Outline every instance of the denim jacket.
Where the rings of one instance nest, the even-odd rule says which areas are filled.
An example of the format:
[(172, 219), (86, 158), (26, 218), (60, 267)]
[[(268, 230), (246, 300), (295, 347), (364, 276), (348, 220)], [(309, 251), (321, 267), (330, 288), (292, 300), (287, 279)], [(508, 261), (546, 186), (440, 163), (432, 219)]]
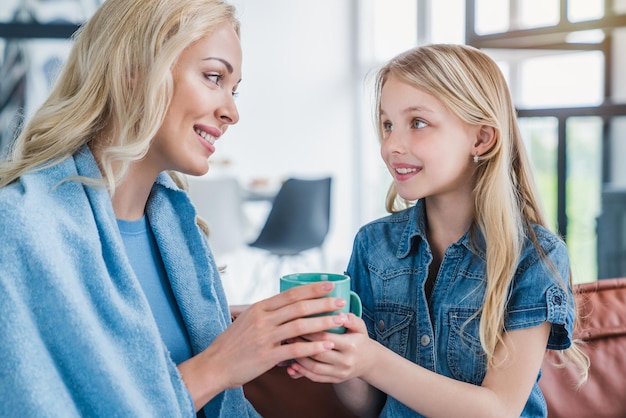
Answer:
[[(356, 236), (351, 258), (346, 273), (352, 277), (353, 290), (359, 294), (363, 303), (363, 315), (370, 337), (407, 359), (437, 373), (461, 381), (481, 386), (487, 367), (485, 356), (479, 340), (479, 316), (472, 318), (482, 305), (484, 300), (486, 262), (484, 240), (478, 231), (471, 240), (469, 231), (455, 243), (447, 247), (428, 302), (424, 289), (432, 254), (426, 236), (424, 207), (421, 200), (415, 206), (372, 222), (362, 227)], [(534, 225), (534, 231), (542, 248), (553, 267), (544, 262), (530, 240), (526, 240), (514, 278), (510, 287), (505, 319), (505, 329), (510, 330), (534, 327), (546, 321), (552, 324), (547, 349), (564, 350), (571, 345), (574, 317), (573, 295), (568, 285), (569, 261), (566, 248), (562, 240), (542, 227)], [(523, 412), (522, 417), (543, 417), (547, 415), (545, 400), (538, 385), (539, 374)], [(389, 396), (380, 417), (417, 417), (422, 416)], [(426, 388), (417, 388), (414, 396), (428, 396)]]

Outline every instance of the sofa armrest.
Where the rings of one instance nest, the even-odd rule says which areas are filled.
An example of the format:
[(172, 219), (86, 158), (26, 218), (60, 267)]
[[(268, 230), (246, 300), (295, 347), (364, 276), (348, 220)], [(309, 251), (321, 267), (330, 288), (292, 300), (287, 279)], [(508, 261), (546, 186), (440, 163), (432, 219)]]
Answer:
[(577, 389), (578, 372), (572, 363), (563, 367), (557, 366), (559, 360), (556, 352), (548, 351), (544, 359), (541, 378), (539, 383), (548, 406), (548, 414), (549, 418), (582, 417), (626, 417), (626, 401), (624, 401), (624, 381), (626, 373), (626, 289), (626, 278), (602, 279), (595, 282), (576, 285), (574, 291), (580, 307), (580, 329), (574, 337), (585, 342), (582, 347), (589, 357), (591, 362), (588, 381)]

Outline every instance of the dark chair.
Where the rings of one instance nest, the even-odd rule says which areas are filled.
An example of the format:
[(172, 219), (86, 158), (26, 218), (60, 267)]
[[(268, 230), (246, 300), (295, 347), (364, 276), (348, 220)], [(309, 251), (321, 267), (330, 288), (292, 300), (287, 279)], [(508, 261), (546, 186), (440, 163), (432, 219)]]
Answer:
[(279, 258), (281, 263), (285, 257), (297, 256), (306, 251), (312, 249), (319, 249), (323, 264), (325, 264), (321, 247), (329, 231), (330, 219), (331, 177), (317, 179), (301, 179), (291, 178), (285, 181), (274, 200), (266, 221), (261, 231), (255, 241), (247, 244), (251, 247), (264, 250)]

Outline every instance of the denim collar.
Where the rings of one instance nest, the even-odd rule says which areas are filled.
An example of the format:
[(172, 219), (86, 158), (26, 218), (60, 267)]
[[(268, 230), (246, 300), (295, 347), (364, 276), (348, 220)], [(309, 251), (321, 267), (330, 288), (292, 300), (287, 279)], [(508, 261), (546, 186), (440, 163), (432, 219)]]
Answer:
[[(424, 199), (419, 199), (414, 206), (392, 215), (392, 219), (398, 222), (406, 222), (405, 227), (399, 240), (396, 255), (399, 259), (407, 257), (411, 251), (413, 247), (418, 245), (421, 240), (427, 242), (426, 227), (426, 217)], [(458, 241), (450, 246), (450, 251), (457, 251), (464, 247), (482, 259), (486, 261), (486, 244), (482, 232), (473, 224), (463, 235)]]

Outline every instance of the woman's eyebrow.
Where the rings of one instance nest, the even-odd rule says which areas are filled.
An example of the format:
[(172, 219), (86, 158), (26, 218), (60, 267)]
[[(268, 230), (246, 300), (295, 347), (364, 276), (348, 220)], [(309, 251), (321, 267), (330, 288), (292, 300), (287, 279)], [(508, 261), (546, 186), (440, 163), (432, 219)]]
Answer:
[(234, 70), (232, 65), (226, 60), (218, 57), (208, 57), (203, 60), (216, 60), (222, 63), (226, 68), (229, 73), (232, 74)]

